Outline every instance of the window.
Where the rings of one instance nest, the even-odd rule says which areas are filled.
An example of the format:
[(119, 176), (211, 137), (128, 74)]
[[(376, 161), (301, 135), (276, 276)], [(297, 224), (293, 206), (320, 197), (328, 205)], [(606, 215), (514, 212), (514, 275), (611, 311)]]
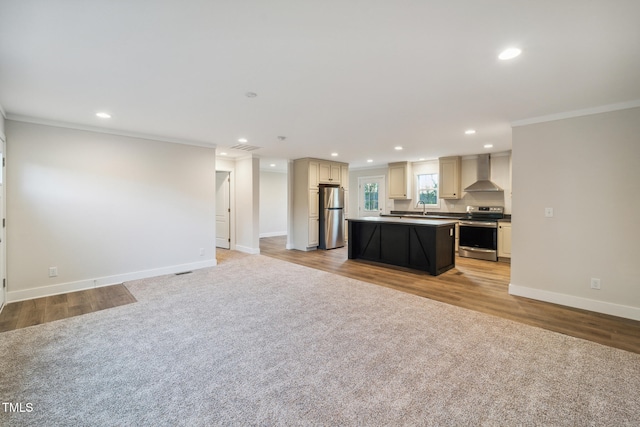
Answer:
[(378, 193), (379, 191), (377, 183), (365, 183), (364, 186), (364, 192), (365, 204), (364, 209), (367, 211), (378, 211)]
[(432, 173), (430, 174), (418, 174), (417, 177), (417, 206), (422, 206), (423, 204), (427, 206), (439, 206), (438, 191), (438, 173)]

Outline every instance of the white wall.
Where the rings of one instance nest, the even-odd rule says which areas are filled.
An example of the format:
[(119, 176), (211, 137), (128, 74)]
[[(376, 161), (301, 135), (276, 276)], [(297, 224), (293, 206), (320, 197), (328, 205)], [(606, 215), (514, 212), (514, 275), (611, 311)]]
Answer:
[(243, 252), (254, 254), (260, 253), (259, 244), (259, 202), (260, 180), (259, 159), (251, 157), (248, 157), (236, 160), (236, 249)]
[[(566, 305), (640, 320), (640, 277), (638, 273), (638, 243), (640, 239), (640, 200), (638, 193), (640, 178), (640, 108), (625, 110), (515, 127), (513, 135), (513, 211), (511, 293)], [(601, 290), (590, 289), (590, 278), (601, 278)], [(548, 219), (544, 214), (545, 207), (554, 208), (554, 216)]]
[(260, 171), (260, 189), (259, 200), (260, 206), (259, 233), (260, 237), (278, 236), (287, 234), (287, 173), (283, 172)]
[[(9, 120), (6, 124), (7, 142), (7, 189), (8, 297), (13, 301), (115, 283), (134, 278), (177, 272), (215, 264), (215, 149), (206, 148), (18, 122)], [(49, 278), (49, 267), (58, 267), (58, 276)]]

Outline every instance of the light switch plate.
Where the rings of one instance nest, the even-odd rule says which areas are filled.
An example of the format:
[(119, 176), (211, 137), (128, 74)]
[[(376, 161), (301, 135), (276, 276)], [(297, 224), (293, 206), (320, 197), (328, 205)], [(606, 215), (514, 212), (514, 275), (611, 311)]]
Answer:
[(552, 217), (554, 216), (553, 212), (553, 208), (547, 207), (549, 208), (545, 208), (545, 217)]

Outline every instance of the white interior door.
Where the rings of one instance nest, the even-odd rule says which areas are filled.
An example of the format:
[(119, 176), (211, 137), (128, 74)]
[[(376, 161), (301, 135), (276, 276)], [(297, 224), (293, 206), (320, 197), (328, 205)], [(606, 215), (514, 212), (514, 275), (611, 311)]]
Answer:
[(358, 178), (358, 216), (362, 217), (367, 216), (378, 216), (384, 212), (385, 200), (386, 200), (385, 181), (385, 176), (375, 176), (373, 177), (362, 177)]
[(216, 246), (221, 248), (230, 249), (230, 172), (216, 172)]

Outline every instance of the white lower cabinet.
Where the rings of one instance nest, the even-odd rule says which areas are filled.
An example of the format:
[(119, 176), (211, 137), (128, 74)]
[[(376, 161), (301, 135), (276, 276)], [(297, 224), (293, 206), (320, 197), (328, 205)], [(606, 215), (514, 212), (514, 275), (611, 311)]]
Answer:
[(507, 222), (498, 222), (498, 258), (511, 258), (511, 223)]

